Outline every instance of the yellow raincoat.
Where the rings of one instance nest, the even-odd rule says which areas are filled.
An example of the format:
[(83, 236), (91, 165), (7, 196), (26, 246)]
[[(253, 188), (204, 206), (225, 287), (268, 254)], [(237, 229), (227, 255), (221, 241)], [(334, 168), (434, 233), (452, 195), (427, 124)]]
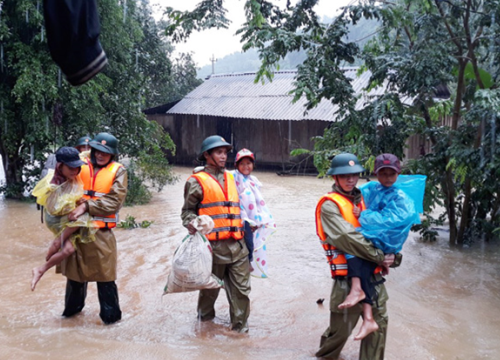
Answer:
[(75, 209), (77, 201), (83, 197), (83, 184), (79, 177), (72, 181), (66, 181), (59, 185), (51, 184), (54, 174), (54, 170), (50, 169), (45, 177), (39, 181), (31, 194), (37, 198), (36, 202), (40, 205), (44, 207), (45, 222), (50, 231), (57, 237), (68, 227), (79, 227), (84, 228), (84, 230), (73, 234), (70, 238), (74, 246), (76, 241), (90, 242), (95, 240), (94, 233), (98, 230), (92, 227), (92, 222), (90, 216), (86, 214), (75, 221), (69, 221), (68, 214)]
[[(111, 229), (102, 228), (95, 233), (96, 240), (92, 242), (77, 244), (77, 251), (61, 263), (62, 274), (71, 280), (83, 283), (91, 281), (103, 282), (116, 281), (117, 255), (116, 239)], [(87, 200), (88, 212), (91, 216), (104, 216), (113, 214), (118, 212), (124, 202), (127, 192), (127, 170), (122, 166), (117, 172), (109, 193), (97, 199), (91, 199)]]

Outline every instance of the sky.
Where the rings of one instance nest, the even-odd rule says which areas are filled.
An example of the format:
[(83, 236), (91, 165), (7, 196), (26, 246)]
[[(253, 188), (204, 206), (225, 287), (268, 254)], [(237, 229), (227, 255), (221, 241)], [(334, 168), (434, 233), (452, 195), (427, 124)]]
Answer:
[[(217, 60), (235, 52), (240, 52), (242, 47), (239, 36), (234, 35), (245, 21), (244, 10), (244, 0), (225, 0), (225, 7), (228, 11), (227, 17), (232, 21), (228, 29), (222, 29), (218, 30), (214, 29), (201, 32), (194, 32), (186, 42), (175, 44), (176, 52), (193, 52), (193, 58), (198, 67), (210, 64), (212, 56)], [(158, 20), (161, 16), (161, 9), (169, 6), (181, 11), (192, 10), (201, 0), (149, 0)], [(337, 14), (339, 8), (355, 1), (352, 0), (319, 0), (315, 10), (320, 17), (326, 16), (331, 17)], [(277, 0), (272, 1), (284, 9), (286, 0)]]

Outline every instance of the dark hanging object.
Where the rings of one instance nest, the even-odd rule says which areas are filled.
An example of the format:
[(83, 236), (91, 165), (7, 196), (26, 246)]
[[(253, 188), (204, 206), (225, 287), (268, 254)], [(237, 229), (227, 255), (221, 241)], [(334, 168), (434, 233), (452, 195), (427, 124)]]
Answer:
[(83, 84), (92, 78), (102, 70), (107, 63), (107, 58), (98, 39), (100, 34), (100, 24), (97, 9), (97, 0), (44, 0), (44, 13), (48, 44), (51, 56), (55, 62), (61, 69), (70, 83), (75, 86)]

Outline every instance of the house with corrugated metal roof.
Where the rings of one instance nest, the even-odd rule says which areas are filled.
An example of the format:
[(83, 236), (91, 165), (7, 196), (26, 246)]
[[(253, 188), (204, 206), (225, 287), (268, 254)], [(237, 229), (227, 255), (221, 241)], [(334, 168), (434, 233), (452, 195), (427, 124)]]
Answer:
[[(243, 147), (255, 152), (258, 167), (279, 169), (283, 171), (292, 168), (298, 171), (313, 167), (312, 161), (290, 156), (291, 150), (298, 148), (313, 149), (314, 145), (311, 139), (315, 136), (323, 135), (325, 129), (333, 122), (341, 120), (336, 115), (339, 107), (324, 99), (313, 109), (305, 113), (305, 97), (292, 104), (293, 96), (289, 93), (294, 87), (295, 70), (276, 72), (272, 81), (254, 83), (256, 72), (213, 75), (179, 102), (165, 105), (144, 111), (148, 118), (156, 121), (168, 131), (177, 147), (175, 158), (171, 159), (174, 163), (193, 165), (199, 151), (201, 143), (207, 136), (216, 134), (220, 135), (233, 145), (236, 152)], [(367, 71), (357, 77), (357, 68), (345, 68), (346, 75), (351, 78), (354, 91), (358, 94), (362, 94), (356, 106), (359, 110), (366, 102), (368, 97), (382, 95), (383, 87), (371, 90), (367, 95), (362, 90), (367, 87), (371, 73)], [(230, 161), (234, 156), (234, 151), (229, 157)]]

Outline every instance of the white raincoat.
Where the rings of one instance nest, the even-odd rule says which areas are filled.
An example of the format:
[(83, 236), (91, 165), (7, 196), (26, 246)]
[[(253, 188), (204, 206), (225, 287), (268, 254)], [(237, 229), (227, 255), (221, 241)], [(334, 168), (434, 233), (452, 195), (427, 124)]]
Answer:
[(268, 268), (266, 252), (266, 243), (269, 238), (276, 230), (276, 225), (272, 216), (260, 191), (262, 185), (258, 179), (252, 175), (245, 176), (235, 169), (233, 173), (235, 180), (240, 201), (241, 213), (242, 220), (249, 222), (251, 226), (256, 226), (257, 230), (253, 233), (254, 237), (254, 251), (252, 263), (253, 270), (251, 274), (255, 277), (268, 278)]

